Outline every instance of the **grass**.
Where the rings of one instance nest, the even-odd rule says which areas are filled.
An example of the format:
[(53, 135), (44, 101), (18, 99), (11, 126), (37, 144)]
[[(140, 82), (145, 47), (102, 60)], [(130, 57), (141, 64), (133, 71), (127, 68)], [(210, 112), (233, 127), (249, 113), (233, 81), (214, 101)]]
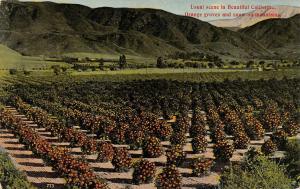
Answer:
[(257, 71), (250, 71), (230, 69), (174, 69), (168, 68), (166, 69), (151, 68), (147, 69), (126, 70), (112, 71), (102, 71), (74, 72), (70, 72), (69, 76), (73, 78), (87, 78), (91, 77), (98, 78), (104, 80), (127, 80), (140, 79), (144, 80), (151, 79), (167, 79), (183, 81), (190, 81), (209, 82), (216, 81), (220, 82), (226, 79), (232, 80), (241, 79), (245, 80), (272, 79), (270, 78), (282, 79), (283, 77), (292, 78), (296, 78), (300, 77), (300, 69), (288, 69), (277, 71), (265, 71), (261, 72)]
[[(109, 71), (95, 71), (79, 72), (70, 70), (66, 73), (62, 73), (58, 76), (54, 74), (52, 70), (34, 71), (28, 76), (21, 74), (15, 76), (5, 75), (2, 78), (7, 82), (13, 83), (18, 82), (25, 82), (50, 83), (54, 81), (62, 82), (79, 81), (89, 80), (110, 81), (144, 80), (159, 79), (166, 79), (182, 81), (210, 82), (221, 82), (226, 79), (233, 80), (239, 79), (248, 80), (271, 79), (273, 78), (280, 79), (284, 77), (291, 78), (300, 78), (300, 69), (287, 69), (279, 71), (265, 71), (261, 72), (255, 71), (246, 71), (224, 70), (219, 69), (211, 70), (206, 70), (192, 69), (188, 70), (178, 69), (162, 69), (154, 68), (147, 71), (144, 69), (131, 70)], [(1, 76), (0, 78), (0, 82), (1, 84)]]
[(22, 59), (20, 59), (20, 62), (10, 63), (0, 64), (0, 69), (5, 70), (7, 70), (13, 68), (20, 70), (31, 70), (38, 69), (36, 70), (50, 69), (52, 65), (57, 65), (69, 67), (69, 65), (65, 63), (60, 62), (56, 62), (39, 60), (36, 59), (31, 57), (22, 57)]
[(110, 70), (104, 71), (92, 71), (76, 72), (72, 72), (71, 75), (79, 75), (77, 76), (84, 75), (110, 75), (123, 74), (127, 75), (134, 74), (161, 74), (180, 73), (196, 73), (215, 72), (229, 72), (242, 71), (246, 71), (244, 70), (222, 69), (207, 69), (187, 68), (182, 69), (166, 68), (162, 69), (158, 68), (143, 68), (141, 69), (130, 69), (111, 71)]
[[(5, 46), (0, 44), (0, 70), (7, 70), (13, 68), (21, 70), (45, 70), (50, 68), (54, 65), (58, 65), (68, 67), (71, 65), (62, 62), (56, 58), (45, 58), (42, 56), (23, 56), (19, 53)], [(168, 73), (173, 73), (184, 72), (191, 73), (198, 72), (202, 72), (206, 69), (200, 69), (187, 68), (182, 71), (175, 70), (171, 68), (158, 71), (153, 68), (156, 64), (156, 57), (146, 57), (131, 55), (126, 55), (127, 62), (129, 66), (137, 67), (142, 65), (149, 68), (144, 70), (142, 69), (133, 71), (133, 73), (139, 72), (143, 73), (161, 73), (159, 72)], [(92, 59), (93, 58), (104, 59), (105, 66), (116, 65), (110, 61), (118, 61), (120, 54), (91, 53), (77, 52), (72, 53), (66, 53), (61, 56), (64, 56), (82, 58), (88, 57)], [(167, 59), (168, 63), (179, 63), (183, 64), (187, 62), (196, 62), (207, 67), (208, 61), (196, 61), (192, 60), (172, 59)], [(245, 62), (241, 60), (239, 65), (231, 65), (227, 62), (224, 66), (224, 68), (229, 69), (241, 69), (245, 68)], [(269, 60), (265, 60), (266, 65), (274, 61)], [(213, 72), (218, 69), (212, 69)], [(256, 64), (258, 61), (256, 59)], [(81, 75), (82, 73), (78, 74)]]
[[(182, 69), (168, 68), (163, 69), (155, 68), (130, 69), (111, 71), (112, 70), (100, 71), (101, 70), (93, 71), (84, 71), (80, 72), (69, 69), (66, 74), (62, 72), (60, 76), (56, 76), (51, 68), (52, 65), (58, 65), (68, 67), (71, 65), (65, 63), (52, 61), (45, 61), (43, 57), (31, 57), (23, 56), (15, 51), (14, 51), (3, 45), (0, 45), (0, 84), (9, 81), (10, 76), (8, 70), (8, 69), (15, 68), (19, 70), (32, 70), (29, 76), (24, 76), (23, 72), (19, 71), (18, 76), (13, 76), (13, 78), (23, 78), (34, 77), (36, 78), (41, 77), (46, 80), (54, 78), (66, 79), (75, 78), (99, 78), (105, 80), (121, 80), (144, 79), (168, 79), (186, 81), (202, 81), (206, 82), (215, 81), (223, 81), (224, 79), (228, 79), (232, 80), (241, 78), (242, 79), (247, 79), (251, 80), (275, 78), (279, 79), (285, 77), (291, 78), (300, 76), (300, 69), (296, 68), (292, 69), (287, 69), (276, 71), (269, 71), (259, 72), (254, 70), (250, 71), (242, 68), (241, 65), (225, 69), (220, 69), (214, 68), (210, 69), (194, 68), (186, 68)], [(119, 56), (118, 54), (84, 53), (77, 52), (79, 53), (71, 53), (65, 54), (66, 56), (110, 59), (118, 60)], [(136, 64), (134, 65), (142, 64), (151, 65), (155, 64), (155, 60), (151, 58), (129, 55), (128, 54), (127, 59), (128, 64)]]
[(43, 57), (33, 57), (23, 56), (17, 52), (5, 46), (0, 44), (0, 58), (1, 56), (0, 63), (0, 70), (6, 70), (14, 68), (16, 69), (23, 70), (42, 69), (48, 69), (53, 65), (69, 66), (68, 65), (68, 64), (60, 62), (45, 61), (44, 62)]
[[(17, 52), (5, 46), (0, 44), (0, 70), (6, 70), (14, 68), (14, 69), (23, 70), (31, 70), (35, 69), (38, 70), (42, 70), (51, 68), (51, 66), (56, 65), (64, 66), (69, 67), (70, 65), (62, 62), (56, 61), (52, 61), (46, 60), (42, 57), (27, 56), (23, 56)], [(102, 58), (105, 60), (111, 60), (118, 61), (120, 55), (114, 54), (107, 54), (87, 53), (83, 53), (77, 52), (79, 53), (68, 53), (63, 55), (65, 56), (83, 58), (87, 57), (92, 58)], [(128, 55), (127, 60), (128, 64), (133, 65), (145, 64), (149, 66), (155, 64), (156, 62), (157, 61), (152, 58)]]
[(5, 70), (6, 71), (0, 70), (0, 78), (8, 75), (9, 73), (9, 72)]

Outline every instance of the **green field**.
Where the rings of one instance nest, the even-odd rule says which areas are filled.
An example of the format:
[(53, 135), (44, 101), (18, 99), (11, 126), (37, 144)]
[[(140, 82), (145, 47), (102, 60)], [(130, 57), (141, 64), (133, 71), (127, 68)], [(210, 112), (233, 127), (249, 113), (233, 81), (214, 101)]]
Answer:
[(224, 69), (207, 69), (187, 68), (180, 69), (168, 68), (162, 68), (164, 69), (156, 68), (143, 68), (141, 69), (128, 69), (113, 71), (108, 70), (104, 71), (94, 71), (76, 72), (72, 72), (72, 75), (103, 75), (108, 74), (113, 75), (120, 74), (124, 74), (128, 75), (133, 74), (162, 74), (181, 73), (199, 73), (218, 72), (235, 72), (244, 71), (244, 70)]
[(1, 56), (0, 63), (0, 70), (6, 70), (14, 68), (14, 69), (23, 70), (42, 69), (48, 69), (53, 65), (69, 66), (65, 63), (59, 62), (45, 61), (44, 62), (43, 57), (33, 57), (23, 56), (17, 52), (12, 50), (5, 46), (0, 44), (0, 58)]
[[(80, 52), (63, 54), (63, 56), (81, 58), (85, 58), (87, 57), (91, 59), (95, 58), (104, 60), (106, 67), (101, 71), (97, 66), (95, 71), (92, 71), (90, 67), (86, 71), (70, 69), (71, 65), (63, 62), (57, 58), (52, 58), (40, 56), (33, 57), (23, 56), (19, 53), (3, 45), (0, 45), (0, 82), (5, 83), (15, 79), (22, 79), (30, 77), (35, 78), (37, 81), (42, 80), (56, 79), (63, 80), (65, 79), (98, 78), (105, 80), (110, 80), (157, 79), (163, 79), (161, 78), (184, 81), (202, 81), (206, 82), (215, 81), (222, 81), (226, 79), (232, 80), (241, 79), (257, 80), (258, 79), (268, 79), (273, 78), (280, 79), (284, 77), (291, 78), (300, 77), (300, 71), (299, 67), (291, 68), (280, 68), (276, 71), (257, 71), (257, 69), (245, 69), (245, 65), (241, 64), (234, 66), (225, 65), (224, 68), (193, 68), (189, 67), (181, 68), (155, 68), (156, 61), (154, 58), (126, 55), (128, 65), (144, 65), (149, 68), (114, 70), (115, 71), (110, 70), (109, 65), (115, 65), (119, 58), (119, 54), (84, 53)], [(57, 76), (50, 67), (54, 65), (59, 65), (62, 67), (70, 67), (66, 72), (62, 72)], [(8, 70), (13, 68), (19, 70), (16, 76), (10, 76)], [(24, 76), (23, 70), (30, 70), (30, 74), (28, 76)], [(180, 60), (167, 60), (179, 63), (184, 63), (184, 60), (178, 59)]]
[(293, 78), (300, 78), (300, 69), (288, 69), (277, 71), (247, 71), (225, 70), (218, 69), (212, 70), (190, 69), (162, 69), (154, 68), (152, 69), (125, 70), (113, 71), (95, 71), (79, 72), (70, 70), (65, 73), (60, 73), (59, 75), (55, 75), (52, 70), (38, 70), (32, 71), (30, 75), (26, 76), (22, 73), (15, 75), (9, 75), (7, 71), (0, 71), (0, 84), (8, 83), (25, 82), (25, 81), (42, 83), (45, 82), (49, 82), (50, 83), (54, 81), (63, 82), (89, 80), (114, 81), (141, 80), (164, 79), (183, 81), (210, 82), (216, 81), (217, 82), (221, 82), (227, 79), (230, 80), (235, 80), (239, 79), (246, 80), (272, 79)]

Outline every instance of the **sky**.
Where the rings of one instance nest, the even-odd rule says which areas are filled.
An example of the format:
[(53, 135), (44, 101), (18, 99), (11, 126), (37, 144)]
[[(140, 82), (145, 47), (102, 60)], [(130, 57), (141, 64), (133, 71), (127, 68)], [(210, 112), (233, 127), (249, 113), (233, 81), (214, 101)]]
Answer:
[[(296, 6), (300, 7), (300, 0), (222, 0), (163, 0), (52, 0), (50, 1), (61, 3), (69, 3), (82, 4), (93, 8), (100, 7), (119, 7), (142, 8), (150, 8), (161, 9), (180, 15), (185, 15), (186, 12), (201, 13), (207, 12), (210, 13), (215, 13), (229, 11), (227, 10), (195, 10), (191, 9), (191, 5), (219, 5), (224, 4), (227, 8), (227, 5), (269, 5), (273, 6), (278, 5), (285, 5)], [(203, 20), (209, 21), (217, 18), (213, 17), (209, 17), (207, 18), (200, 18)], [(249, 12), (255, 9), (251, 9), (249, 10), (237, 10), (234, 12)], [(42, 0), (20, 0), (23, 1), (44, 1)]]

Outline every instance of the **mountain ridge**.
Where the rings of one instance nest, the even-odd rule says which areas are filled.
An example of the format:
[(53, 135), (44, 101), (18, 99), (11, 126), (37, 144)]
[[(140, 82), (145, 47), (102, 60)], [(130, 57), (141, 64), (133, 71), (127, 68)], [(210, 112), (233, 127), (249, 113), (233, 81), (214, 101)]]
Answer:
[(108, 7), (92, 8), (80, 5), (70, 4), (59, 4), (51, 2), (19, 2), (17, 3), (2, 3), (0, 14), (1, 18), (0, 33), (0, 42), (17, 51), (27, 55), (36, 55), (45, 54), (54, 55), (63, 52), (75, 52), (126, 53), (137, 55), (154, 56), (175, 54), (179, 52), (191, 52), (198, 51), (203, 53), (237, 57), (259, 57), (271, 55), (263, 46), (242, 33), (233, 32), (222, 28), (215, 27), (208, 23), (193, 18), (176, 15), (162, 10), (150, 9), (112, 8)]
[(252, 26), (247, 27), (243, 29), (239, 30), (239, 32), (243, 33), (254, 39), (260, 43), (264, 44), (267, 48), (273, 51), (280, 57), (300, 57), (300, 38), (298, 37), (300, 32), (300, 14), (297, 14), (290, 18), (280, 19), (275, 19), (275, 18), (262, 21)]
[[(244, 16), (240, 16), (235, 18), (229, 19), (221, 19), (209, 21), (209, 23), (218, 27), (231, 28), (244, 28), (250, 26), (267, 19), (276, 18), (276, 17), (269, 16), (271, 17), (254, 17)], [(265, 9), (258, 10), (254, 10), (247, 13), (260, 13), (258, 14), (267, 13), (275, 13), (281, 15), (280, 19), (281, 18), (289, 18), (297, 14), (300, 14), (300, 7), (294, 6), (279, 5), (277, 6), (273, 6), (274, 9), (269, 9), (263, 10)]]

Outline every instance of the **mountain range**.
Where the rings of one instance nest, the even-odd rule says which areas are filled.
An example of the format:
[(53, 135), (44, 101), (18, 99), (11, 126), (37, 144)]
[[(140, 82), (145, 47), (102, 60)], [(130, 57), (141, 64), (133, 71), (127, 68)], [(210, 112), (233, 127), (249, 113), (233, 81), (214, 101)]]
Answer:
[[(81, 5), (71, 4), (59, 4), (51, 2), (2, 2), (0, 6), (0, 42), (10, 48), (19, 52), (24, 55), (49, 55), (49, 56), (73, 52), (81, 52), (115, 54), (125, 53), (132, 55), (154, 57), (175, 54), (181, 52), (199, 52), (227, 57), (243, 58), (270, 57), (274, 55), (271, 47), (262, 45), (264, 41), (261, 37), (253, 36), (253, 30), (250, 28), (237, 32), (214, 26), (206, 22), (193, 18), (176, 15), (162, 10), (150, 9), (112, 8), (107, 7), (97, 8), (92, 8)], [(261, 24), (257, 29), (263, 32)]]
[(243, 33), (257, 41), (262, 44), (268, 49), (273, 51), (275, 55), (279, 57), (300, 58), (300, 36), (299, 38), (300, 30), (300, 13), (290, 18), (282, 19), (273, 19), (265, 20), (254, 25), (243, 29), (239, 30), (240, 33)]
[(230, 19), (223, 19), (210, 21), (209, 23), (218, 27), (221, 27), (231, 29), (236, 31), (236, 30), (250, 26), (267, 19), (278, 18), (276, 15), (280, 15), (280, 18), (289, 18), (297, 14), (300, 14), (300, 7), (281, 5), (279, 6), (272, 6), (272, 9), (259, 9), (251, 11), (250, 13), (256, 15), (256, 14), (260, 14), (269, 15), (267, 16), (251, 16), (245, 15)]

